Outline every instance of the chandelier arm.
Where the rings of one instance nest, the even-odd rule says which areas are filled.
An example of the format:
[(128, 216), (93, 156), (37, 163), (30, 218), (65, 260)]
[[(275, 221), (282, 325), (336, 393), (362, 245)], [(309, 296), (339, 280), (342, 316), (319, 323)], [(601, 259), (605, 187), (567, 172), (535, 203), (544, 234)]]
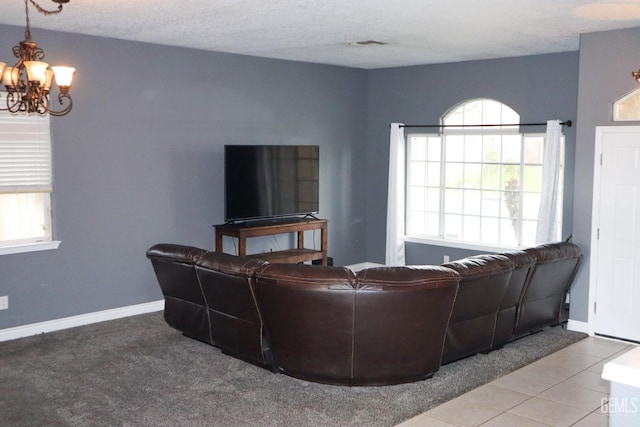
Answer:
[(66, 101), (67, 105), (60, 110), (54, 110), (50, 108), (49, 103), (46, 107), (47, 111), (50, 115), (60, 117), (58, 116), (63, 116), (70, 112), (72, 108), (73, 104), (72, 99), (68, 92), (60, 92), (57, 97), (60, 105), (64, 105)]
[(1, 107), (2, 103), (0, 103), (0, 111), (5, 112), (10, 112), (9, 105), (9, 101), (7, 98), (7, 101), (3, 104), (6, 105), (6, 108), (3, 108)]
[(27, 107), (21, 96), (17, 95), (16, 92), (10, 92), (7, 96), (6, 104), (7, 106), (7, 110), (11, 113), (27, 112)]
[(49, 94), (41, 97), (35, 97), (32, 99), (26, 99), (17, 92), (9, 92), (7, 95), (6, 104), (6, 108), (0, 108), (0, 111), (7, 111), (11, 113), (36, 113), (40, 115), (44, 115), (49, 114), (58, 117), (63, 116), (69, 113), (73, 106), (72, 98), (68, 92), (60, 92), (57, 97), (59, 104), (63, 107), (59, 110), (55, 110), (51, 108), (51, 104), (49, 98)]

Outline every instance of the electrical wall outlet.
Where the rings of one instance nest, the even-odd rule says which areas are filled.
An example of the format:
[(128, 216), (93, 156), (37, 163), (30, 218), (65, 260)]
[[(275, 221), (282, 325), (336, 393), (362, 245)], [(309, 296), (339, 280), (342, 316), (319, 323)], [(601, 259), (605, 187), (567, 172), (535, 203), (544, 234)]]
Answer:
[(0, 299), (0, 310), (3, 310), (8, 309), (8, 296), (1, 296)]
[(450, 260), (450, 259), (449, 255), (444, 255), (444, 263), (448, 263)]

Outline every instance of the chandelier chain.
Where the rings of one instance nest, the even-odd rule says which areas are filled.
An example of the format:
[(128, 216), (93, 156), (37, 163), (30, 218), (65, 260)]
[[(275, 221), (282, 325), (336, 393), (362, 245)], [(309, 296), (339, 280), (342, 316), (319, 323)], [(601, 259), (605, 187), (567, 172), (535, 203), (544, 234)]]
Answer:
[(56, 14), (61, 12), (63, 8), (63, 4), (59, 2), (57, 9), (53, 10), (49, 10), (45, 9), (41, 6), (34, 0), (25, 0), (26, 27), (25, 33), (25, 37), (27, 40), (31, 40), (30, 25), (30, 21), (28, 3), (30, 2), (39, 12), (45, 15), (49, 15)]
[(63, 4), (61, 3), (58, 4), (58, 8), (54, 10), (49, 10), (45, 9), (41, 6), (34, 0), (29, 0), (30, 3), (40, 12), (46, 15), (56, 14), (61, 12), (63, 8)]
[(25, 39), (27, 40), (31, 40), (30, 25), (30, 20), (29, 13), (28, 4), (27, 0), (25, 0), (25, 8), (26, 20)]

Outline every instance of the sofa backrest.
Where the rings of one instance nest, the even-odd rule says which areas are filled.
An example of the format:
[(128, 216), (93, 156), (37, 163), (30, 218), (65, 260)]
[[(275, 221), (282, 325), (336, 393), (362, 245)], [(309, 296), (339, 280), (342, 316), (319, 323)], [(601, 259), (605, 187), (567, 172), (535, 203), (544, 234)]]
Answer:
[(146, 256), (151, 262), (157, 279), (165, 300), (164, 318), (169, 325), (189, 336), (210, 343), (208, 316), (203, 292), (195, 272), (194, 264), (207, 251), (196, 247), (173, 244), (162, 243), (155, 245), (148, 249)]
[(550, 325), (556, 325), (562, 322), (561, 314), (566, 295), (574, 279), (582, 258), (581, 252), (578, 246), (569, 242), (559, 242), (540, 245), (524, 250), (535, 257), (536, 261), (533, 271), (524, 291), (518, 317), (515, 336), (520, 336), (525, 334)]
[(195, 264), (195, 272), (201, 284), (208, 311), (212, 344), (237, 357), (265, 366), (270, 364), (269, 345), (264, 330), (262, 318), (259, 311), (255, 295), (255, 272), (268, 263), (264, 261), (215, 252), (207, 252)]
[(295, 377), (323, 383), (338, 383), (351, 377), (352, 368), (353, 324), (353, 308), (355, 301), (355, 277), (353, 272), (344, 268), (318, 266), (299, 264), (270, 264), (257, 272), (257, 297), (269, 333), (274, 365), (280, 371)]
[(458, 289), (459, 275), (453, 270), (438, 266), (418, 267), (386, 267), (366, 269), (357, 273), (354, 313), (353, 364), (352, 382), (356, 384), (394, 384), (419, 380), (430, 376), (440, 368), (446, 330)]
[(507, 289), (499, 310), (492, 345), (492, 349), (499, 348), (512, 339), (516, 325), (518, 310), (524, 291), (535, 265), (536, 258), (531, 254), (524, 251), (513, 251), (500, 254), (506, 256), (513, 264), (513, 270), (508, 283)]
[(422, 268), (394, 267), (369, 269), (359, 272), (357, 278), (352, 271), (344, 268), (293, 264), (272, 264), (257, 272), (257, 296), (269, 331), (275, 366), (284, 373), (307, 380), (333, 384), (366, 385), (394, 384), (422, 379), (431, 375), (439, 368), (446, 327), (458, 286), (458, 275), (452, 270), (435, 266)]
[(442, 363), (446, 363), (490, 349), (492, 344), (497, 319), (497, 315), (503, 301), (513, 269), (513, 264), (507, 257), (500, 255), (482, 255), (448, 263), (443, 265), (458, 272), (460, 276), (460, 284), (446, 336)]

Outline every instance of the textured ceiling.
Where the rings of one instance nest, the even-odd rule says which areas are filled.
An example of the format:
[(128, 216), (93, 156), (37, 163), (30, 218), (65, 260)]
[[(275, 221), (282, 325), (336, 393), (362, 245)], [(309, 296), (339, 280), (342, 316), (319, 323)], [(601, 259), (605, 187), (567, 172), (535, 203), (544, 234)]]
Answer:
[[(60, 15), (44, 16), (31, 7), (30, 12), (33, 39), (38, 42), (38, 28), (130, 40), (274, 58), (347, 66), (367, 69), (528, 55), (578, 50), (580, 33), (640, 26), (640, 0), (346, 0), (70, 0)], [(25, 23), (24, 0), (0, 0), (0, 23), (21, 26)], [(361, 46), (352, 43), (374, 39), (388, 44)], [(55, 8), (51, 0), (38, 0), (43, 7)], [(17, 33), (15, 43), (22, 39), (22, 33)]]

